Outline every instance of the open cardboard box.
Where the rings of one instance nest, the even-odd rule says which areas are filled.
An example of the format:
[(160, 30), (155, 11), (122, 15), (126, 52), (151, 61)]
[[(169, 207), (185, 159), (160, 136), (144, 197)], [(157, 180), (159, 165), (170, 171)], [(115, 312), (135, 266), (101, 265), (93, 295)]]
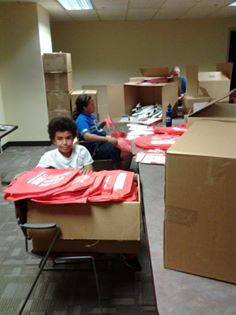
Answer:
[(235, 209), (236, 199), (235, 189), (236, 177), (236, 143), (235, 139), (236, 129), (236, 124), (232, 123), (216, 121), (197, 121), (180, 139), (167, 150), (165, 172), (165, 208), (164, 231), (164, 267), (193, 274), (236, 283), (236, 228), (236, 213)]
[(184, 95), (183, 101), (184, 105), (185, 112), (188, 113), (190, 112), (192, 108), (195, 103), (209, 103), (211, 100), (212, 102), (212, 98), (208, 96), (200, 96), (196, 97), (188, 95)]
[(205, 105), (198, 109), (197, 106), (193, 106), (199, 104), (193, 104), (192, 108), (188, 116), (188, 126), (190, 126), (195, 122), (203, 119), (206, 120), (213, 120), (229, 122), (236, 122), (236, 104), (232, 103), (221, 103), (220, 101), (236, 91), (236, 88), (228, 93), (224, 96), (217, 100), (214, 100), (210, 102), (205, 104)]
[[(139, 248), (140, 238), (140, 203), (141, 203), (139, 178), (136, 174), (136, 180), (138, 184), (138, 200), (133, 202), (111, 202), (79, 204), (47, 205), (43, 205), (27, 200), (27, 223), (56, 223), (60, 226), (62, 234), (60, 239), (55, 246), (54, 251), (61, 252), (79, 252), (126, 253), (137, 253)], [(30, 235), (32, 239), (33, 249), (35, 252), (40, 251), (44, 251), (48, 245), (52, 231), (31, 231)], [(20, 210), (25, 212), (25, 209)]]
[[(171, 76), (168, 67), (164, 67), (160, 68), (161, 67), (157, 67), (155, 68), (140, 68), (140, 71), (143, 76), (137, 77), (131, 77), (129, 78), (129, 82), (133, 82), (138, 83), (152, 81), (152, 80), (154, 81), (150, 83), (154, 83), (155, 81), (155, 79), (165, 79), (167, 80), (159, 83), (165, 83), (169, 82), (174, 81), (173, 76)], [(155, 82), (158, 83), (160, 82)]]
[[(186, 70), (187, 88), (186, 95), (194, 97), (201, 97), (205, 96), (210, 97), (213, 99), (217, 99), (221, 97), (221, 95), (227, 94), (230, 90), (231, 76), (232, 78), (233, 63), (220, 63), (216, 65), (216, 71), (204, 72), (198, 72), (198, 65), (187, 65)], [(229, 101), (229, 99), (227, 98), (222, 101)]]
[(140, 70), (141, 74), (145, 77), (168, 77), (170, 76), (170, 72), (168, 68), (169, 67), (165, 67), (159, 68), (161, 67), (157, 67), (155, 68), (140, 68)]
[(175, 82), (165, 83), (158, 83), (160, 84), (151, 83), (141, 84), (137, 82), (128, 82), (124, 84), (125, 111), (125, 115), (126, 114), (130, 115), (133, 107), (137, 105), (137, 103), (141, 103), (142, 106), (159, 104), (162, 106), (163, 114), (163, 121), (165, 121), (167, 107), (170, 103), (173, 109), (178, 99), (178, 83), (176, 80)]

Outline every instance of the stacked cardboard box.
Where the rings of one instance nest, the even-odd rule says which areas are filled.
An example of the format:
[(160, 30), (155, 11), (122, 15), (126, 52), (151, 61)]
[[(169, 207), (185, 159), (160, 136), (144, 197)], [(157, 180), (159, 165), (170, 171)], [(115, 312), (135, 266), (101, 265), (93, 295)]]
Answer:
[[(232, 75), (233, 63), (221, 63), (216, 65), (216, 71), (204, 72), (199, 72), (197, 65), (186, 65), (187, 90), (186, 94), (184, 98), (184, 102), (185, 108), (187, 112), (190, 110), (194, 103), (206, 103), (214, 99), (218, 99), (223, 95), (228, 93), (230, 90), (230, 84)], [(222, 101), (229, 101), (228, 97)]]
[(82, 89), (89, 90), (96, 90), (97, 92), (97, 103), (98, 107), (99, 119), (100, 121), (104, 120), (107, 116), (108, 115), (112, 118), (119, 118), (125, 113), (124, 96), (124, 88), (123, 84), (110, 84), (108, 85), (84, 85), (83, 84)]
[(70, 92), (72, 89), (72, 73), (71, 54), (67, 53), (60, 53), (47, 53), (43, 55), (43, 63), (45, 75), (45, 83), (47, 95), (48, 112), (49, 120), (55, 117), (60, 116), (64, 116), (71, 117)]

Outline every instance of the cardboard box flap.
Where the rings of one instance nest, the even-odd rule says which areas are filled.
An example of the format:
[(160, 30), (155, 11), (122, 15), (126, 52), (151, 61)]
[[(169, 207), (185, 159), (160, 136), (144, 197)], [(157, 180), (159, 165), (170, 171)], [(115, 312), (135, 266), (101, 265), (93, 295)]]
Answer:
[(198, 94), (198, 66), (196, 65), (186, 65), (186, 69), (187, 87), (187, 94), (193, 96), (197, 96)]
[(216, 70), (219, 71), (220, 71), (229, 79), (233, 78), (232, 77), (233, 65), (233, 63), (218, 63), (216, 66)]
[(219, 157), (229, 159), (236, 159), (236, 143), (235, 139), (236, 129), (236, 124), (232, 123), (216, 121), (205, 120), (201, 120), (196, 122), (189, 128), (185, 134), (180, 137), (177, 142), (170, 147), (167, 151), (167, 155), (170, 154), (180, 154), (184, 155), (205, 156), (209, 156), (219, 158)]
[[(199, 112), (203, 112), (204, 111), (208, 108), (220, 101), (224, 99), (228, 96), (235, 92), (236, 92), (236, 89), (231, 90), (229, 93), (228, 93), (222, 97), (218, 99), (213, 100), (210, 102), (206, 103), (206, 105), (202, 107), (202, 105), (199, 109), (195, 109), (195, 111), (193, 106), (190, 111), (188, 116), (191, 117), (192, 117), (199, 113)], [(223, 106), (225, 105), (222, 102)], [(233, 103), (232, 106), (233, 108)]]
[(186, 66), (187, 90), (187, 94), (195, 97), (202, 96), (209, 96), (213, 98), (219, 98), (220, 93), (225, 93), (229, 91), (230, 87), (230, 80), (232, 76), (232, 72), (233, 64), (231, 63), (220, 63), (216, 65), (216, 70), (207, 72), (199, 72), (199, 68), (198, 65), (191, 64)]
[(200, 82), (209, 81), (227, 81), (229, 80), (227, 76), (226, 76), (220, 71), (212, 71), (210, 72), (199, 72), (198, 75), (198, 79)]
[(170, 76), (170, 73), (168, 67), (158, 68), (158, 67), (156, 68), (140, 68), (140, 72), (141, 72), (143, 76), (148, 77), (166, 77)]

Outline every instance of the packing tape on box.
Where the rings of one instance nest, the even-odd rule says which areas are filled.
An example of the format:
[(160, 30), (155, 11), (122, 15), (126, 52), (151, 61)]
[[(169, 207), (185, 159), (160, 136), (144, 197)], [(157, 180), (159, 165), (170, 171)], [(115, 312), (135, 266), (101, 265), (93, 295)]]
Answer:
[(167, 206), (165, 210), (165, 220), (179, 224), (186, 225), (190, 225), (194, 224), (197, 220), (197, 212), (196, 210), (180, 208), (170, 207)]

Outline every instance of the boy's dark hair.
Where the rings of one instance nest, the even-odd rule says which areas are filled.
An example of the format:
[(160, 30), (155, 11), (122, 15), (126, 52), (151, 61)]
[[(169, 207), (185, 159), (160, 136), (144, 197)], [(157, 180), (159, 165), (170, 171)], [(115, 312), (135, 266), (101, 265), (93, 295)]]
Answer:
[(50, 140), (52, 141), (56, 138), (55, 137), (56, 132), (60, 131), (61, 132), (68, 131), (72, 133), (73, 138), (75, 138), (77, 134), (77, 129), (76, 125), (74, 121), (67, 117), (55, 117), (49, 122), (48, 127), (48, 132)]
[(83, 112), (83, 108), (86, 107), (87, 107), (88, 104), (91, 99), (91, 96), (90, 96), (86, 94), (82, 94), (78, 96), (75, 103), (76, 107), (73, 113), (73, 119), (76, 120), (79, 115)]

